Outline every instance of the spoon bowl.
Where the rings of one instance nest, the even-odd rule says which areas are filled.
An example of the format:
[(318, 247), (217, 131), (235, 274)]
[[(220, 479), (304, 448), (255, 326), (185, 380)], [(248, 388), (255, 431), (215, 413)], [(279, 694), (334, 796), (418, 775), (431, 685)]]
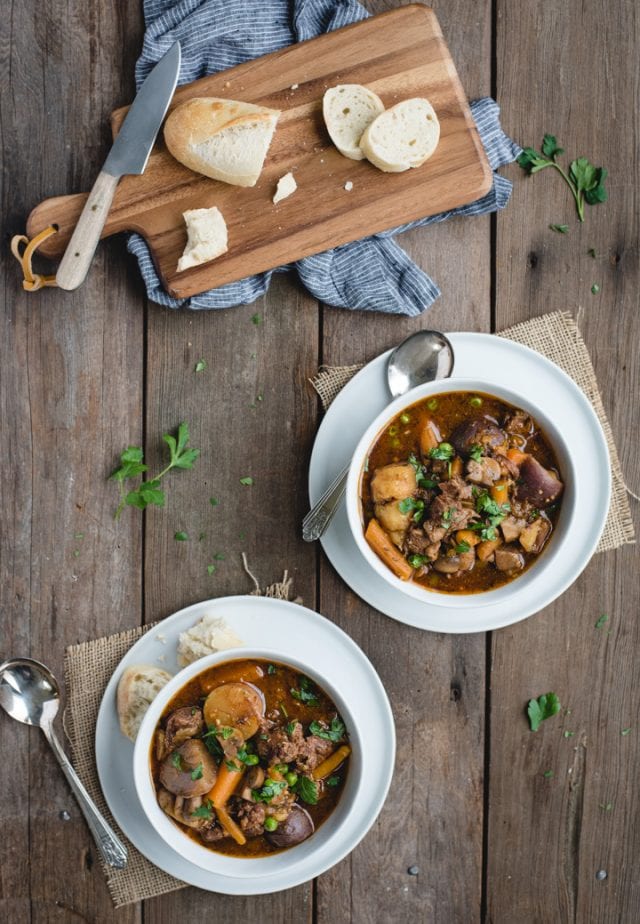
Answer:
[[(452, 345), (446, 336), (440, 332), (429, 330), (420, 330), (406, 338), (391, 353), (387, 362), (387, 384), (392, 397), (396, 398), (407, 393), (414, 388), (451, 375), (454, 364), (454, 353)], [(320, 538), (327, 529), (344, 494), (349, 470), (348, 465), (334, 480), (307, 514), (302, 523), (303, 540), (310, 542)]]

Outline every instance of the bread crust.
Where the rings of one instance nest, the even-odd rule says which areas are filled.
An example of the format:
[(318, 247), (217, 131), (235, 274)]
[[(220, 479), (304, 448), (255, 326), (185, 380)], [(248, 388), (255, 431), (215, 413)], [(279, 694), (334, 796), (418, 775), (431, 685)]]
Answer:
[(117, 710), (121, 731), (127, 737), (134, 742), (143, 717), (154, 696), (149, 697), (150, 693), (156, 694), (171, 678), (171, 674), (160, 668), (150, 665), (133, 665), (125, 669), (118, 684), (116, 700)]

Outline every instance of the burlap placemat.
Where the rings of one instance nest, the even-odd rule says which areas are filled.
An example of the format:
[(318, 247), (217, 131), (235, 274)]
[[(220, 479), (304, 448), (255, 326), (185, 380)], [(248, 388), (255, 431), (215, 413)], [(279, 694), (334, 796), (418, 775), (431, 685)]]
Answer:
[[(518, 324), (499, 332), (498, 336), (515, 341), (535, 350), (555, 363), (572, 378), (585, 394), (591, 403), (603, 428), (609, 451), (612, 475), (612, 493), (609, 511), (605, 527), (596, 551), (601, 552), (610, 550), (635, 542), (635, 532), (631, 516), (627, 491), (609, 421), (605, 413), (595, 374), (589, 353), (575, 321), (569, 312), (554, 312)], [(339, 392), (363, 365), (339, 367), (323, 366), (311, 382), (320, 398), (323, 408), (327, 409)]]
[[(160, 623), (156, 622), (93, 641), (68, 647), (65, 653), (64, 668), (67, 702), (64, 718), (65, 731), (71, 745), (74, 766), (81, 780), (100, 809), (127, 846), (129, 862), (124, 870), (113, 869), (100, 860), (115, 907), (159, 895), (185, 887), (185, 883), (169, 875), (148, 861), (126, 838), (115, 822), (105, 802), (98, 780), (95, 761), (94, 741), (97, 716), (105, 689), (120, 660), (137, 640)], [(285, 571), (282, 581), (269, 586), (263, 591), (249, 570), (243, 555), (245, 569), (255, 584), (252, 593), (287, 600), (291, 598), (292, 580)]]

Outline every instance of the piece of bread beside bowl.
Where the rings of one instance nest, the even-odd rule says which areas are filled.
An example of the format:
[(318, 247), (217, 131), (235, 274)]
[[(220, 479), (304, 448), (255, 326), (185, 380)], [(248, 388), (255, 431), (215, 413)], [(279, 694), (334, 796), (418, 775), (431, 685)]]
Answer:
[(216, 874), (241, 878), (263, 876), (297, 866), (331, 841), (345, 822), (356, 797), (362, 772), (362, 753), (356, 728), (347, 704), (311, 664), (267, 650), (244, 647), (207, 656), (184, 668), (163, 687), (149, 707), (138, 732), (134, 752), (134, 781), (142, 808), (161, 839), (195, 865)]
[(475, 379), (450, 379), (421, 386), (392, 402), (370, 425), (354, 452), (346, 487), (346, 504), (350, 530), (361, 554), (381, 577), (404, 595), (450, 609), (468, 609), (517, 598), (521, 593), (543, 596), (546, 580), (566, 542), (570, 542), (577, 492), (572, 455), (580, 449), (568, 445), (554, 423), (527, 395)]

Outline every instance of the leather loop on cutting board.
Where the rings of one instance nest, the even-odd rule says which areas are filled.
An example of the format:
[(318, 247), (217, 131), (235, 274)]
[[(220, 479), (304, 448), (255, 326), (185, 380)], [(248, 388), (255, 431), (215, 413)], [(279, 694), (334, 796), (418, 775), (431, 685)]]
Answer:
[[(34, 292), (44, 287), (53, 287), (57, 285), (55, 275), (44, 275), (33, 272), (32, 265), (33, 256), (41, 243), (57, 232), (57, 228), (51, 225), (39, 232), (31, 241), (26, 235), (15, 235), (11, 241), (11, 251), (20, 264), (23, 272), (23, 288), (29, 292)], [(26, 244), (24, 251), (20, 252), (21, 244)]]

